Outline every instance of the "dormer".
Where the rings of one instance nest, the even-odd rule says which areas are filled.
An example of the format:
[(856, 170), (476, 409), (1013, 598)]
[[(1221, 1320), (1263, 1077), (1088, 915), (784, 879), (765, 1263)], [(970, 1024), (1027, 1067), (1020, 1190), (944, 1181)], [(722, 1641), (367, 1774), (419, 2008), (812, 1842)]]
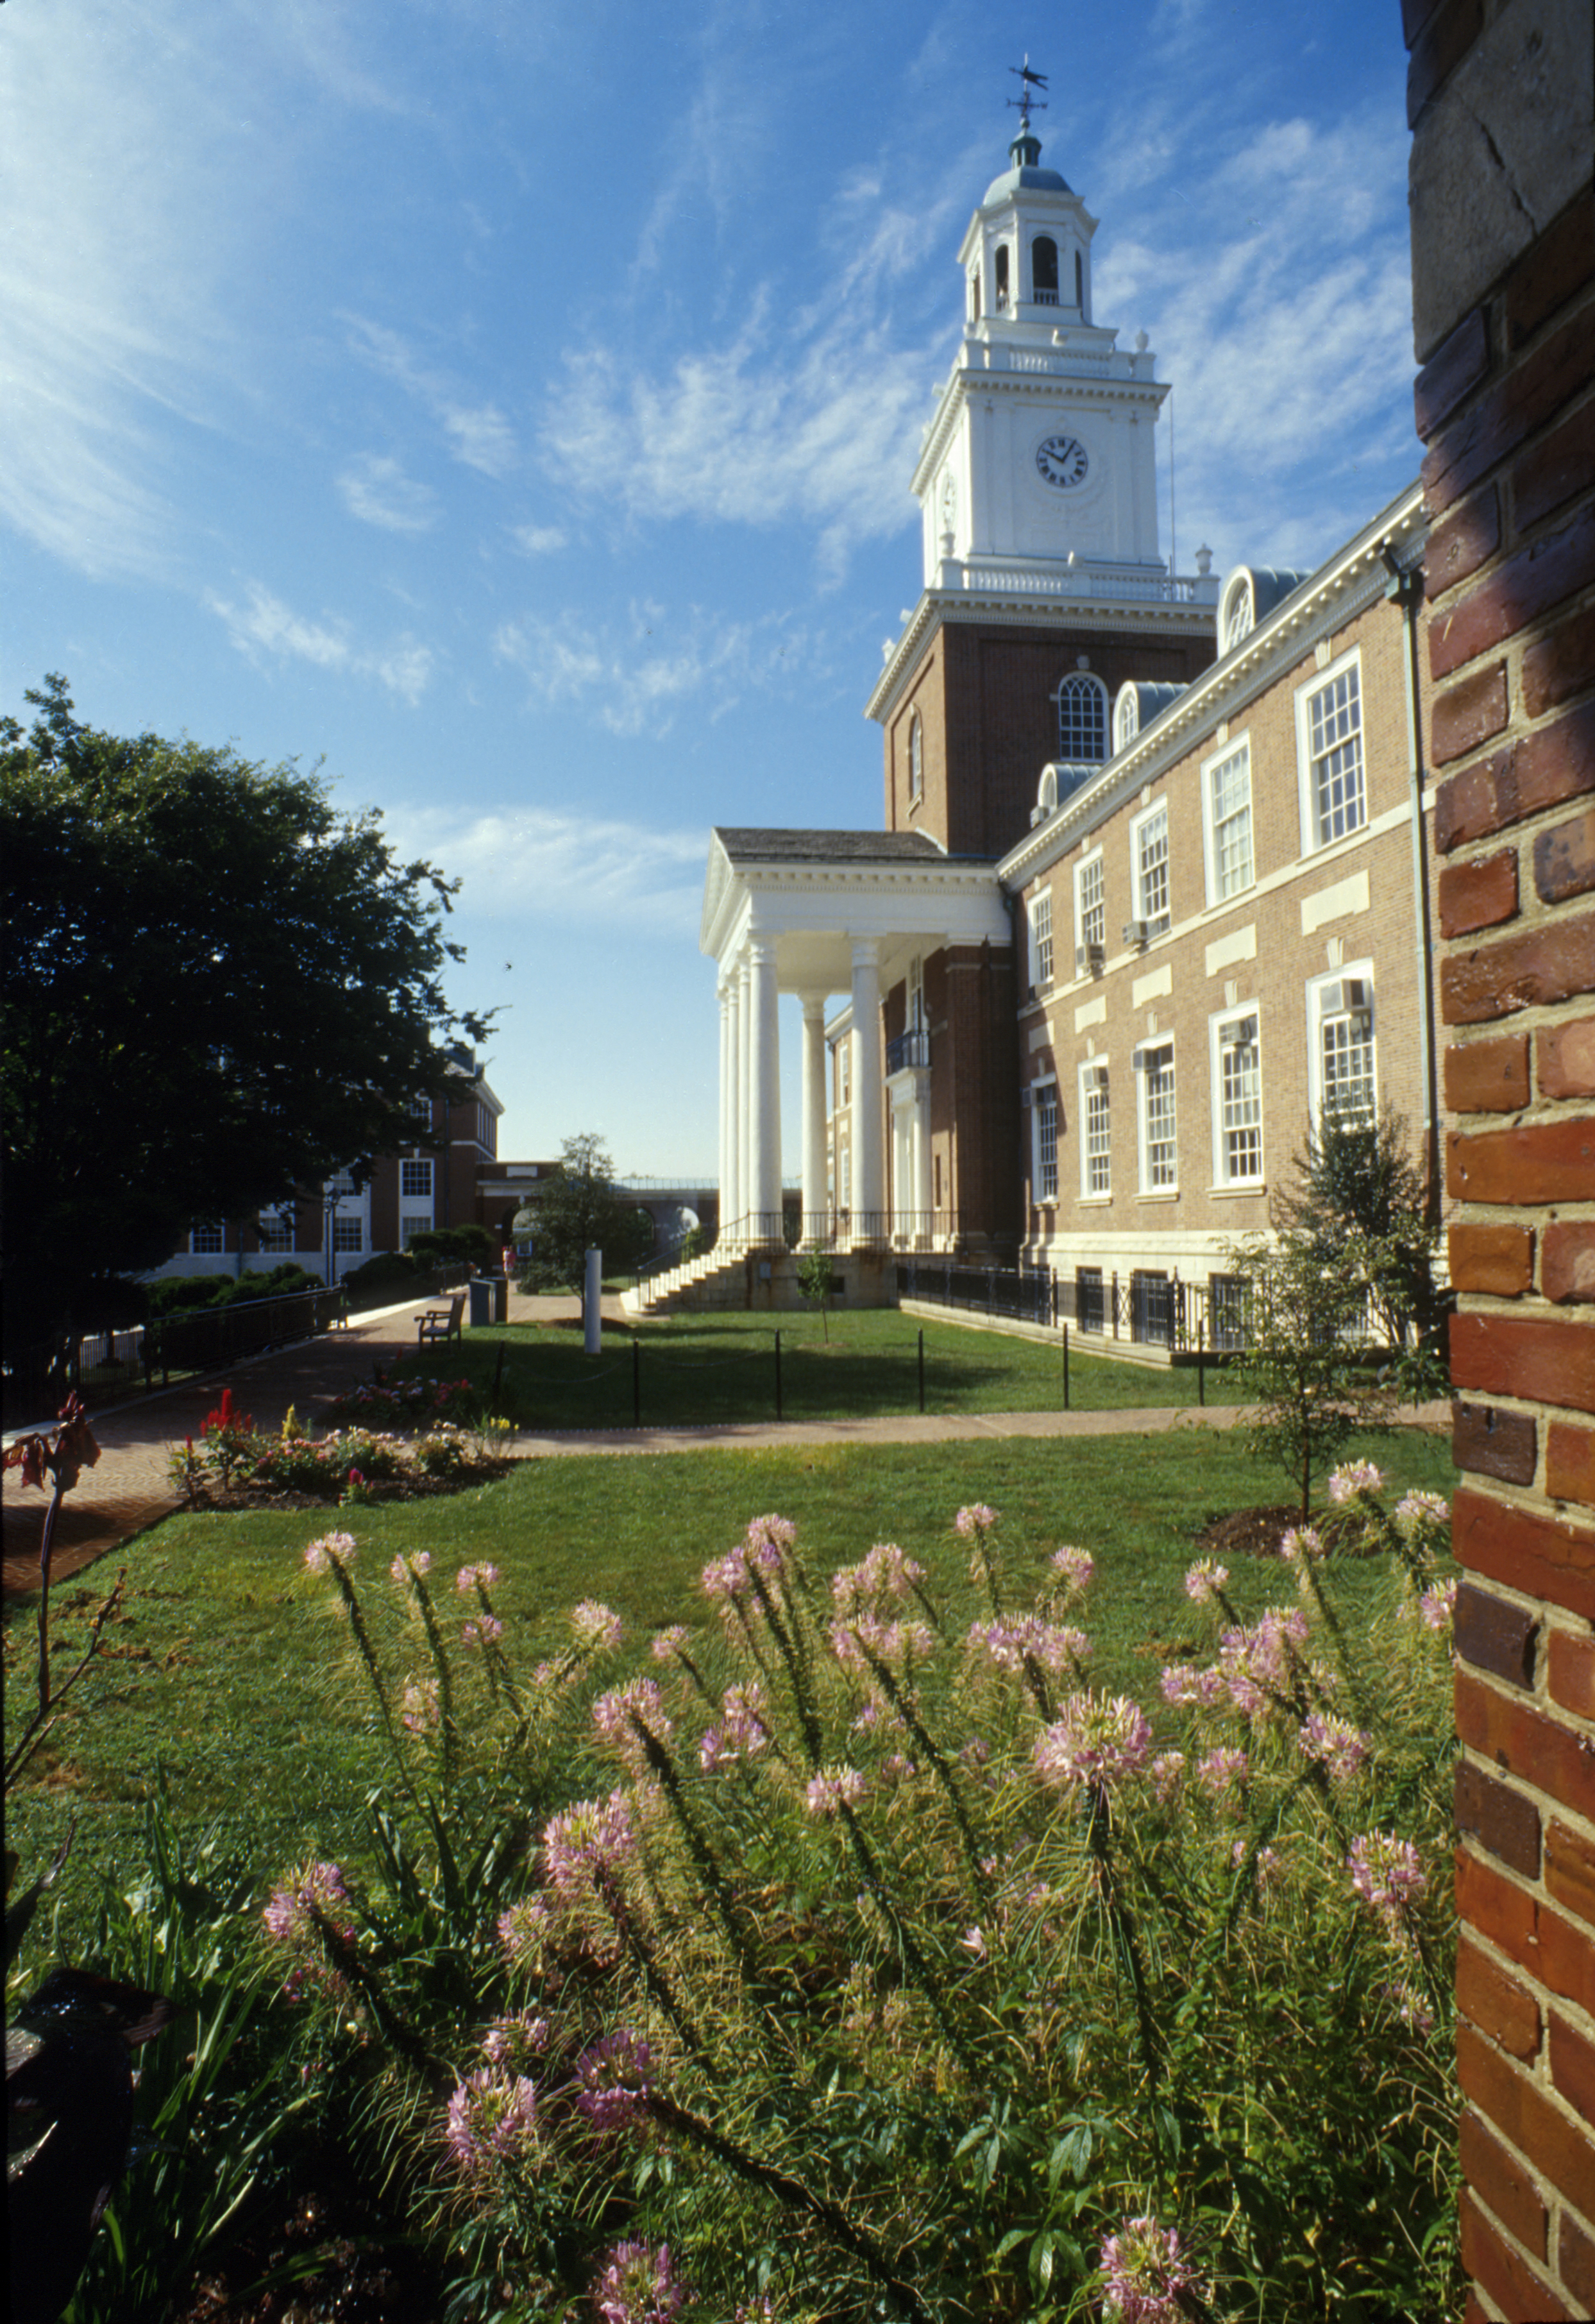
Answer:
[(1285, 599), (1311, 576), (1308, 573), (1295, 569), (1240, 567), (1233, 569), (1225, 579), (1219, 607), (1218, 641), (1221, 655), (1237, 648)]
[(1185, 689), (1181, 684), (1129, 681), (1120, 687), (1113, 701), (1112, 749), (1115, 754), (1126, 749), (1152, 721)]

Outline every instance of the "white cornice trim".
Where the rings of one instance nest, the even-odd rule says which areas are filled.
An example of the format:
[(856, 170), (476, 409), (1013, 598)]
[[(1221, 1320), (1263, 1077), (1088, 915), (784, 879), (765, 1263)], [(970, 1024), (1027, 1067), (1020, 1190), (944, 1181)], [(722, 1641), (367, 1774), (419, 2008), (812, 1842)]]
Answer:
[(1222, 656), (1104, 767), (1102, 776), (1069, 798), (1000, 861), (997, 872), (1005, 887), (1021, 886), (1062, 860), (1087, 832), (1190, 752), (1203, 731), (1238, 714), (1289, 669), (1319, 637), (1355, 618), (1384, 595), (1388, 578), (1378, 550), (1387, 542), (1398, 553), (1421, 547), (1427, 534), (1421, 482), (1415, 482), (1378, 514), (1231, 652)]
[(959, 365), (942, 390), (940, 403), (930, 422), (909, 484), (920, 501), (946, 451), (963, 402), (973, 394), (1035, 397), (1038, 390), (1064, 389), (1070, 402), (1105, 404), (1136, 401), (1151, 404), (1155, 417), (1170, 391), (1170, 383), (1151, 378), (1122, 377), (1095, 371), (1076, 373), (1062, 369), (1036, 372)]
[(883, 724), (897, 708), (902, 683), (914, 670), (933, 629), (944, 622), (1000, 622), (1008, 626), (1072, 632), (1106, 632), (1136, 630), (1153, 637), (1185, 638), (1195, 630), (1212, 632), (1216, 606), (1211, 603), (1180, 603), (1164, 599), (1128, 599), (1111, 595), (1034, 598), (1010, 593), (963, 589), (924, 591), (864, 706), (864, 716)]

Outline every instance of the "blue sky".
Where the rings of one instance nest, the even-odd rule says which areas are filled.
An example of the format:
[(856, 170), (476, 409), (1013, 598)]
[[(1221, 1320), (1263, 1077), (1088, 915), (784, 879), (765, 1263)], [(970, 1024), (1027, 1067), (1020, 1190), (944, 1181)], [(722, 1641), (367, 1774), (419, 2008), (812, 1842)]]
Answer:
[[(452, 932), (470, 949), (455, 997), (501, 1011), (488, 1072), (507, 1106), (501, 1151), (539, 1157), (595, 1128), (625, 1171), (713, 1168), (718, 1038), (713, 969), (696, 948), (707, 833), (713, 823), (878, 825), (880, 739), (861, 709), (919, 580), (917, 515), (907, 481), (963, 312), (957, 243), (1014, 130), (1007, 67), (1026, 54), (1052, 78), (1044, 150), (1102, 222), (1095, 241), (1095, 320), (1148, 334), (1176, 401), (1177, 560), (1314, 565), (1415, 474), (1402, 43), (1396, 0), (1316, 5), (1154, 0), (1077, 7), (751, 0), (668, 10), (606, 0), (8, 0), (0, 14), (0, 707), (60, 669), (91, 724), (234, 742), (252, 760), (321, 761), (342, 805), (381, 807), (397, 841), (464, 880)], [(796, 1041), (783, 1029), (788, 1167), (797, 1167)]]

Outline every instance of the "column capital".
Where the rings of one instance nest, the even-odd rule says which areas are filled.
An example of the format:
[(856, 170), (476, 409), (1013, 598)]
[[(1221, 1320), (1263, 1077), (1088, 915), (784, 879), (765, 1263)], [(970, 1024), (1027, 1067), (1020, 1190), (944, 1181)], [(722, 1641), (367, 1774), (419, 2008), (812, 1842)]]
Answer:
[(829, 995), (827, 991), (807, 989), (800, 991), (799, 996), (804, 1019), (810, 1021), (818, 1020), (823, 1025), (825, 1010)]
[(855, 967), (879, 966), (880, 948), (880, 940), (872, 938), (853, 938), (852, 942), (852, 961)]

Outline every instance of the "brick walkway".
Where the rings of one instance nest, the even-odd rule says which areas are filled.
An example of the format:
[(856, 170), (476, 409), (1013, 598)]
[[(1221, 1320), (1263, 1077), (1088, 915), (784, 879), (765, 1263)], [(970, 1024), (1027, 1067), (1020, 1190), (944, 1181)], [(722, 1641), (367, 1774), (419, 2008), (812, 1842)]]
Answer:
[[(290, 1406), (306, 1416), (416, 1346), (414, 1307), (409, 1305), (373, 1316), (354, 1327), (261, 1356), (217, 1374), (145, 1397), (93, 1422), (103, 1458), (67, 1496), (58, 1523), (52, 1577), (62, 1581), (123, 1545), (180, 1506), (167, 1477), (171, 1450), (199, 1429), (225, 1386), (231, 1386), (235, 1405), (265, 1429), (276, 1432)], [(1243, 1415), (1240, 1407), (1158, 1407), (1112, 1411), (918, 1416), (823, 1422), (526, 1433), (514, 1441), (513, 1457), (599, 1456), (833, 1443), (939, 1443), (1000, 1438), (1142, 1434), (1183, 1426), (1231, 1427)], [(7, 1596), (35, 1589), (45, 1496), (21, 1489), (13, 1471), (6, 1475), (4, 1510), (4, 1591)], [(511, 1321), (576, 1320), (574, 1301), (526, 1297), (512, 1293)], [(1437, 1403), (1415, 1414), (1416, 1425), (1449, 1429), (1450, 1406)], [(605, 1301), (605, 1322), (622, 1323), (618, 1302)], [(438, 1376), (448, 1374), (447, 1351), (438, 1351)]]

